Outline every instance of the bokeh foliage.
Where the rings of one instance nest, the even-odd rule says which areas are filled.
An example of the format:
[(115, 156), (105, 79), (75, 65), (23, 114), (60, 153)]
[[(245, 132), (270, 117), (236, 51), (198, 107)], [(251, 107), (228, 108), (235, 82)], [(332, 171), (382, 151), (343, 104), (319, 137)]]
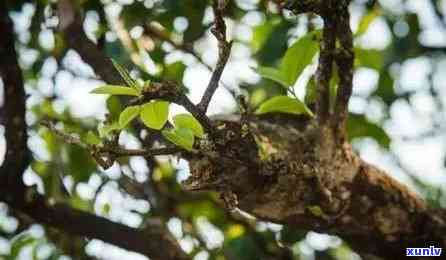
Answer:
[[(17, 46), (29, 96), (27, 118), (31, 140), (29, 146), (35, 156), (27, 173), (38, 187), (39, 191), (49, 198), (68, 203), (73, 207), (97, 214), (136, 227), (143, 227), (145, 219), (158, 218), (172, 226), (173, 233), (191, 256), (206, 254), (211, 259), (266, 259), (273, 257), (303, 259), (314, 254), (319, 259), (344, 259), (352, 253), (348, 246), (340, 241), (328, 243), (320, 249), (306, 232), (245, 218), (223, 210), (216, 193), (190, 194), (181, 190), (179, 181), (187, 172), (187, 167), (173, 158), (138, 159), (122, 158), (111, 170), (104, 172), (83, 148), (66, 143), (38, 123), (44, 118), (58, 121), (63, 131), (78, 135), (87, 142), (97, 142), (95, 137), (100, 135), (97, 128), (105, 115), (77, 116), (63, 91), (57, 90), (62, 77), (79, 78), (97, 85), (99, 80), (86, 64), (67, 62), (67, 56), (76, 56), (64, 40), (64, 36), (57, 29), (56, 1), (42, 0), (29, 1), (13, 0), (8, 2), (12, 16), (26, 16), (15, 20), (17, 35)], [(195, 67), (213, 65), (207, 49), (215, 43), (209, 33), (211, 22), (209, 0), (140, 0), (115, 1), (77, 0), (77, 4), (88, 36), (105, 53), (130, 71), (132, 77), (148, 80), (170, 80), (183, 83), (186, 73)], [(235, 0), (229, 2), (225, 15), (230, 28), (230, 36), (249, 58), (244, 64), (256, 75), (255, 80), (244, 80), (242, 76), (230, 81), (223, 77), (224, 84), (248, 96), (253, 111), (260, 109), (266, 100), (279, 96), (297, 97), (296, 91), (304, 94), (299, 97), (312, 109), (312, 73), (317, 54), (317, 37), (313, 39), (321, 25), (321, 19), (310, 14), (295, 16), (280, 10), (273, 0)], [(396, 68), (408, 61), (419, 58), (427, 59), (434, 69), (445, 64), (445, 45), (426, 44), (420, 36), (426, 29), (421, 22), (421, 13), (401, 8), (397, 11), (383, 0), (379, 2), (358, 0), (352, 2), (353, 25), (355, 36), (355, 70), (365, 70), (378, 77), (368, 93), (354, 92), (356, 99), (365, 104), (377, 104), (381, 112), (376, 116), (365, 109), (352, 112), (348, 124), (350, 138), (354, 141), (368, 139), (379, 145), (384, 152), (391, 153), (392, 138), (384, 126), (392, 117), (391, 110), (395, 103), (404, 102), (410, 104), (417, 91), (403, 90)], [(44, 234), (36, 235), (27, 220), (7, 211), (5, 205), (0, 218), (1, 238), (11, 248), (1, 254), (8, 259), (16, 259), (21, 252), (36, 259), (61, 259), (60, 255), (69, 255), (76, 260), (93, 256), (85, 247), (91, 242), (81, 238), (74, 238), (44, 226)], [(444, 99), (432, 79), (437, 70), (433, 69), (423, 91), (427, 92), (441, 115), (434, 118), (431, 131), (434, 135), (444, 124)], [(433, 206), (441, 207), (442, 189), (412, 176), (415, 184)], [(426, 4), (434, 11), (428, 14), (438, 21), (436, 29), (446, 31), (445, 1), (425, 0)], [(367, 39), (385, 35), (367, 35), (368, 31), (377, 24), (388, 31), (387, 44), (378, 48), (366, 46)], [(125, 107), (119, 98), (111, 96), (104, 103), (110, 121), (119, 121), (119, 116)], [(142, 143), (140, 127), (126, 127), (126, 141), (138, 144)], [(146, 29), (150, 24), (162, 29), (162, 34), (177, 44), (166, 43), (166, 39), (156, 37)], [(144, 128), (144, 135), (156, 137), (160, 133)], [(151, 205), (143, 207), (122, 206), (127, 200), (136, 205)], [(397, 1), (398, 7), (410, 5), (412, 1)], [(337, 83), (335, 78), (332, 83), (334, 90)], [(67, 88), (78, 88), (75, 83)], [(299, 111), (307, 110), (300, 105)]]

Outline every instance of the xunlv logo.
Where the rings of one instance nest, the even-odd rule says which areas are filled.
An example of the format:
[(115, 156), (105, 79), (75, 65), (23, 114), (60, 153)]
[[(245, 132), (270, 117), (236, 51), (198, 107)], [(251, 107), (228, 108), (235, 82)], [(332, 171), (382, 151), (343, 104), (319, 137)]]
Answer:
[(428, 247), (430, 248), (407, 248), (406, 251), (406, 256), (440, 256), (442, 251), (442, 248), (437, 248), (433, 246)]

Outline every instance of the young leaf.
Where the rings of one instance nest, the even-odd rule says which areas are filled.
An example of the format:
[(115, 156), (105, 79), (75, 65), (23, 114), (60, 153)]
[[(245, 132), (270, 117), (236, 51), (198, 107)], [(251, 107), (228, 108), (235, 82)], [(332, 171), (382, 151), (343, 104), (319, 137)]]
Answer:
[(25, 234), (17, 236), (13, 241), (11, 246), (10, 253), (11, 259), (17, 259), (22, 249), (26, 247), (27, 246), (31, 245), (37, 241), (38, 239), (30, 235), (25, 233)]
[(118, 122), (114, 122), (110, 124), (105, 124), (101, 126), (98, 127), (99, 136), (102, 138), (104, 138), (108, 136), (113, 130), (118, 130), (120, 129), (119, 124)]
[(132, 88), (123, 86), (111, 85), (103, 85), (105, 86), (98, 87), (91, 91), (91, 93), (98, 94), (121, 95), (138, 96), (139, 96), (139, 92), (136, 90)]
[(263, 77), (274, 81), (282, 85), (283, 87), (288, 88), (291, 84), (288, 82), (286, 77), (278, 70), (274, 68), (268, 67), (259, 67), (257, 70), (258, 73)]
[(180, 115), (176, 115), (173, 119), (176, 128), (185, 128), (190, 129), (192, 130), (194, 135), (199, 138), (203, 137), (204, 133), (203, 129), (201, 125), (192, 115), (188, 114), (178, 114)]
[(142, 106), (140, 115), (141, 119), (146, 126), (153, 129), (160, 130), (165, 124), (167, 120), (168, 116), (169, 107), (169, 103), (165, 101), (154, 101), (145, 104)]
[(301, 38), (292, 45), (287, 51), (281, 62), (279, 69), (281, 73), (285, 78), (288, 86), (292, 86), (305, 68), (310, 64), (313, 58), (318, 51), (319, 47), (319, 43), (317, 37), (322, 33), (318, 30), (309, 33)]
[(306, 114), (311, 116), (315, 116), (312, 112), (304, 103), (297, 99), (286, 96), (276, 96), (262, 103), (255, 113), (258, 114), (262, 114), (274, 112), (277, 112), (293, 114)]
[(380, 14), (381, 13), (378, 8), (375, 8), (375, 9), (371, 11), (362, 17), (359, 23), (358, 28), (355, 34), (355, 36), (359, 36), (365, 33), (368, 29), (370, 25)]
[(163, 136), (171, 142), (189, 151), (193, 149), (192, 148), (194, 143), (194, 134), (192, 130), (187, 128), (173, 128), (175, 129), (166, 130), (162, 131)]
[(313, 58), (318, 51), (319, 44), (316, 38), (322, 33), (318, 30), (307, 34), (294, 43), (291, 47), (289, 47), (281, 61), (281, 63), (278, 69), (267, 67), (262, 67), (258, 68), (258, 72), (262, 77), (270, 79), (280, 84), (286, 88), (293, 86), (295, 82), (300, 75), (306, 67), (306, 66), (310, 64)]
[(132, 79), (129, 73), (126, 69), (113, 59), (112, 60), (113, 65), (120, 75), (123, 80), (125, 81), (128, 86), (133, 88), (139, 91), (137, 92), (140, 92), (141, 91), (140, 86), (134, 79)]
[(370, 137), (374, 139), (385, 149), (389, 149), (390, 145), (391, 139), (386, 132), (382, 127), (374, 123), (369, 121), (365, 116), (360, 114), (350, 113), (348, 119), (347, 124), (347, 128), (348, 136), (350, 140), (357, 138)]
[(88, 144), (93, 145), (97, 145), (101, 143), (101, 139), (95, 134), (91, 131), (88, 131), (86, 135), (84, 136), (83, 141)]
[(127, 126), (128, 122), (129, 123), (136, 117), (140, 114), (141, 107), (139, 106), (129, 106), (122, 112), (121, 113), (119, 117), (119, 125), (121, 129), (122, 129)]

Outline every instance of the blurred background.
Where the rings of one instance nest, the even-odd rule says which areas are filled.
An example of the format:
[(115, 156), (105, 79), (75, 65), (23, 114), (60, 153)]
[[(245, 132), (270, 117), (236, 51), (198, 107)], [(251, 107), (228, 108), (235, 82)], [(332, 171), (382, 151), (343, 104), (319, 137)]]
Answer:
[[(73, 32), (61, 29), (57, 0), (6, 0), (11, 10), (9, 14), (14, 23), (19, 61), (25, 80), (27, 103), (28, 144), (33, 156), (32, 163), (23, 176), (27, 185), (36, 185), (39, 192), (52, 199), (132, 227), (144, 227), (146, 220), (155, 219), (163, 221), (185, 251), (194, 259), (268, 259), (273, 256), (286, 255), (290, 259), (361, 259), (340, 238), (313, 232), (291, 230), (280, 225), (257, 220), (240, 212), (230, 213), (223, 209), (215, 193), (192, 194), (181, 191), (180, 184), (189, 174), (187, 161), (170, 156), (159, 156), (150, 160), (140, 157), (122, 158), (107, 170), (100, 169), (83, 148), (67, 144), (39, 125), (40, 120), (47, 118), (56, 120), (64, 130), (85, 137), (89, 131), (94, 131), (107, 114), (117, 116), (124, 106), (117, 97), (89, 94), (91, 90), (104, 83), (72, 42)], [(380, 167), (418, 193), (434, 207), (446, 207), (446, 17), (446, 0), (383, 0), (377, 1), (353, 0), (350, 9), (356, 56), (354, 79), (354, 92), (350, 102), (349, 135), (356, 149), (363, 159)], [(208, 0), (76, 0), (74, 5), (79, 21), (81, 37), (128, 69), (134, 78), (177, 81), (185, 86), (192, 101), (199, 102), (217, 59), (217, 43), (209, 30), (214, 17)], [(309, 14), (295, 15), (279, 8), (276, 0), (234, 0), (229, 2), (225, 15), (228, 28), (228, 37), (235, 42), (219, 88), (210, 105), (209, 114), (233, 113), (237, 111), (236, 95), (243, 94), (249, 97), (249, 104), (254, 108), (270, 97), (288, 93), (278, 83), (261, 77), (256, 70), (259, 66), (275, 67), (290, 46), (309, 31), (321, 28), (322, 22), (319, 17)], [(71, 236), (56, 229), (24, 221), (0, 201), (0, 258), (9, 259), (148, 259), (143, 256), (100, 241)], [(150, 135), (149, 130), (128, 129), (121, 134), (120, 143), (127, 148), (140, 148), (143, 142), (142, 136)], [(295, 94), (303, 100), (316, 67), (317, 58), (304, 71), (293, 86)], [(0, 161), (4, 159), (5, 147), (4, 126), (0, 126)], [(183, 108), (171, 104), (170, 116), (185, 112)], [(0, 79), (0, 105), (3, 105), (3, 84)]]

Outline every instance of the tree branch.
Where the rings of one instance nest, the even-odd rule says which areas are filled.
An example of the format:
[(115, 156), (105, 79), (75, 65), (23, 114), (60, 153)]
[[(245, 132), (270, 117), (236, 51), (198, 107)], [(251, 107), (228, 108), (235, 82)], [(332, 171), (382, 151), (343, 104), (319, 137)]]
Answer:
[(211, 30), (214, 35), (218, 41), (218, 48), (219, 50), (217, 63), (208, 85), (198, 106), (203, 113), (206, 113), (209, 104), (214, 94), (218, 87), (219, 83), (221, 77), (227, 62), (229, 58), (232, 45), (232, 42), (228, 42), (226, 38), (226, 27), (223, 16), (223, 11), (224, 7), (218, 3), (226, 1), (215, 0), (213, 3), (214, 19), (214, 26)]
[(335, 21), (330, 17), (324, 17), (324, 24), (322, 40), (320, 46), (320, 51), (319, 62), (315, 76), (316, 80), (316, 87), (317, 91), (316, 102), (316, 114), (318, 119), (321, 124), (323, 124), (327, 121), (330, 114), (330, 81), (332, 76), (333, 66), (333, 58), (335, 47), (336, 37), (335, 33), (336, 28)]
[(5, 1), (0, 2), (0, 35), (3, 35), (0, 39), (0, 75), (2, 79), (4, 87), (4, 100), (2, 120), (5, 128), (6, 152), (4, 162), (0, 169), (0, 187), (10, 187), (18, 193), (14, 195), (20, 197), (24, 194), (21, 182), (21, 174), (26, 168), (30, 160), (29, 152), (27, 148), (27, 135), (25, 117), (25, 92), (23, 86), (23, 79), (20, 67), (17, 61), (17, 54), (15, 48), (15, 44), (12, 21), (10, 20)]
[(175, 83), (171, 81), (166, 81), (158, 83), (151, 83), (150, 88), (146, 88), (143, 92), (143, 96), (136, 98), (130, 102), (130, 105), (143, 104), (141, 103), (147, 102), (154, 99), (162, 99), (171, 102), (175, 103), (182, 106), (194, 116), (201, 124), (206, 131), (212, 136), (214, 135), (216, 130), (208, 116), (205, 115), (205, 111), (200, 109), (198, 105), (193, 104), (190, 100), (181, 90), (179, 86)]
[(77, 210), (61, 204), (49, 205), (41, 195), (34, 194), (35, 198), (23, 204), (11, 204), (12, 207), (25, 213), (38, 222), (63, 230), (71, 234), (92, 238), (99, 239), (125, 249), (137, 252), (154, 259), (164, 260), (165, 259), (189, 259), (179, 247), (174, 239), (170, 234), (166, 232), (164, 227), (161, 223), (157, 224), (151, 223), (147, 229), (135, 229), (83, 211)]
[(352, 85), (353, 73), (354, 54), (353, 45), (353, 39), (352, 32), (350, 28), (350, 16), (348, 10), (348, 2), (339, 6), (336, 30), (340, 45), (336, 52), (335, 60), (338, 67), (339, 81), (334, 116), (333, 120), (338, 137), (343, 140), (339, 140), (342, 142), (346, 139), (346, 123), (348, 115), (348, 103), (352, 93), (353, 83)]

